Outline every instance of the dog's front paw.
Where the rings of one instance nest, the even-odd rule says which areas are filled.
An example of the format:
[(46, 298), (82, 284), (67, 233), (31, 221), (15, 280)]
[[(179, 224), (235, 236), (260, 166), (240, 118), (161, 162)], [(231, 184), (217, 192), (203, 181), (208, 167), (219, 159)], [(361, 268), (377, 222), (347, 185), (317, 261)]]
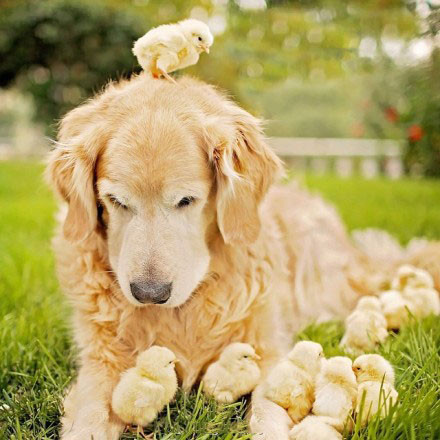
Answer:
[(252, 438), (254, 440), (289, 440), (289, 427), (286, 421), (279, 420), (281, 423), (278, 424), (273, 421), (266, 418), (261, 418), (257, 416), (259, 415), (252, 414), (249, 423), (249, 428), (253, 435)]
[(61, 437), (61, 440), (118, 440), (124, 429), (124, 426), (120, 426), (116, 427), (114, 426), (107, 429), (92, 429), (72, 430), (68, 432), (64, 432)]
[(125, 425), (116, 419), (111, 418), (110, 420), (94, 424), (84, 423), (86, 420), (78, 420), (74, 423), (68, 423), (66, 419), (63, 420), (63, 428), (61, 436), (61, 440), (118, 440), (124, 429)]
[(75, 430), (77, 431), (71, 431), (67, 433), (62, 434), (61, 439), (62, 440), (107, 440), (107, 438), (105, 434), (106, 433), (102, 431), (92, 430), (79, 430), (81, 431)]
[(271, 401), (262, 397), (261, 387), (255, 391), (253, 397), (251, 415), (249, 421), (249, 427), (254, 436), (251, 438), (261, 440), (289, 440), (289, 431), (293, 424), (285, 409)]

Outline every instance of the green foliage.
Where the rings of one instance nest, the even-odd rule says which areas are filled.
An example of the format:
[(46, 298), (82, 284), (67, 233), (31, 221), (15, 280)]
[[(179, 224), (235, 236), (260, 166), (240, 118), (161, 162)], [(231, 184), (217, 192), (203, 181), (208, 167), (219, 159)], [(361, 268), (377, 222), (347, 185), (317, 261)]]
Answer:
[[(53, 259), (49, 242), (52, 234), (55, 205), (49, 191), (41, 181), (42, 165), (24, 162), (0, 162), (0, 405), (7, 404), (11, 410), (0, 410), (0, 439), (40, 440), (57, 439), (63, 392), (75, 375), (74, 361), (76, 352), (72, 349), (69, 328), (70, 310), (58, 289), (54, 274)], [(397, 336), (388, 340), (380, 352), (390, 359), (397, 371), (397, 383), (401, 404), (397, 410), (395, 420), (374, 421), (365, 429), (355, 434), (353, 438), (391, 440), (440, 439), (439, 373), (440, 369), (440, 320), (429, 319), (404, 330)], [(332, 177), (308, 177), (305, 181), (308, 186), (323, 193), (339, 207), (350, 228), (370, 226), (384, 227), (405, 243), (413, 234), (426, 234), (433, 238), (440, 238), (440, 208), (437, 202), (440, 182), (432, 181), (363, 181), (356, 179), (343, 180)], [(251, 437), (246, 431), (244, 417), (247, 404), (244, 400), (232, 405), (219, 406), (196, 390), (189, 394), (179, 393), (177, 399), (146, 431), (153, 432), (155, 440), (195, 439), (204, 440), (247, 440)], [(337, 344), (343, 332), (341, 322), (332, 322), (309, 327), (296, 336), (301, 339), (310, 338), (322, 343), (328, 356), (342, 354)], [(124, 439), (134, 439), (135, 435), (126, 433)]]
[[(355, 87), (356, 81), (341, 78), (319, 82), (311, 82), (291, 79), (263, 91), (254, 99), (258, 104), (257, 111), (268, 120), (268, 135), (279, 136), (314, 137), (334, 138), (350, 136), (352, 128), (357, 122), (356, 114), (352, 111), (362, 99), (362, 92)], [(351, 87), (353, 92), (347, 97), (346, 89)]]
[(385, 179), (366, 180), (359, 177), (354, 177), (344, 181), (334, 176), (317, 176), (309, 175), (304, 178), (305, 183), (310, 189), (318, 191), (328, 200), (336, 205), (345, 223), (349, 229), (375, 227), (387, 230), (404, 244), (415, 237), (426, 237), (430, 239), (440, 239), (440, 211), (435, 201), (438, 197), (440, 189), (440, 183), (432, 180), (417, 180), (403, 179), (396, 182)]
[(141, 22), (134, 16), (121, 11), (117, 13), (109, 8), (102, 8), (96, 4), (68, 1), (32, 1), (20, 3), (12, 8), (5, 9), (1, 16), (0, 27), (3, 31), (0, 41), (0, 86), (5, 87), (14, 82), (22, 89), (33, 94), (38, 110), (37, 117), (50, 124), (61, 115), (101, 88), (112, 77), (128, 75), (136, 68), (136, 61), (130, 51), (133, 41), (143, 32), (146, 21)]
[(408, 66), (404, 68), (398, 68), (387, 61), (370, 82), (371, 92), (364, 117), (365, 123), (370, 131), (377, 137), (397, 137), (407, 139), (404, 158), (407, 171), (413, 174), (440, 177), (440, 171), (440, 50), (436, 49), (428, 60), (415, 66)]
[(432, 58), (432, 62), (416, 70), (409, 71), (405, 79), (405, 94), (410, 105), (408, 112), (402, 116), (402, 123), (408, 128), (407, 135), (406, 165), (408, 170), (424, 175), (439, 177), (440, 173), (440, 83), (439, 79), (440, 67), (440, 50), (437, 50)]
[[(222, 17), (226, 22), (225, 33), (216, 36), (215, 45), (209, 56), (203, 55), (199, 64), (184, 71), (225, 88), (249, 109), (269, 118), (286, 120), (298, 116), (297, 108), (287, 107), (292, 100), (270, 98), (271, 90), (278, 91), (285, 90), (296, 100), (297, 84), (301, 84), (311, 92), (295, 104), (306, 107), (305, 114), (313, 116), (310, 121), (304, 117), (290, 128), (282, 120), (280, 131), (294, 137), (302, 133), (320, 135), (319, 129), (331, 136), (350, 136), (351, 115), (344, 125), (343, 119), (348, 112), (353, 112), (351, 96), (344, 105), (340, 98), (348, 91), (363, 88), (360, 82), (353, 84), (351, 78), (374, 68), (371, 61), (359, 57), (358, 47), (363, 37), (369, 36), (379, 42), (384, 29), (391, 27), (399, 38), (408, 41), (415, 35), (417, 27), (415, 17), (409, 13), (404, 3), (396, 0), (342, 1), (330, 0), (268, 2), (269, 8), (263, 11), (241, 11), (233, 0), (226, 5), (205, 0), (135, 0), (97, 0), (93, 2), (84, 0), (22, 0), (17, 3), (9, 1), (10, 5), (1, 12), (0, 27), (5, 30), (0, 41), (0, 86), (15, 84), (21, 88), (30, 91), (35, 98), (38, 109), (37, 117), (48, 124), (100, 88), (111, 78), (129, 74), (138, 67), (130, 51), (133, 41), (153, 26), (185, 18), (195, 11), (206, 17)], [(319, 98), (327, 100), (329, 91), (337, 88), (333, 111), (314, 105)], [(278, 111), (280, 105), (287, 108), (286, 112)], [(321, 84), (331, 79), (329, 87)]]

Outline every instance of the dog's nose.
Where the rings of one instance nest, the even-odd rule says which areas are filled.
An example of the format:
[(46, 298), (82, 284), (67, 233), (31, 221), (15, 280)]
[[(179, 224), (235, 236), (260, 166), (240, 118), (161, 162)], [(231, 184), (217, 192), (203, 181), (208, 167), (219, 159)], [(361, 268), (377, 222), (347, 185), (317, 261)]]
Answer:
[(145, 304), (149, 303), (156, 304), (163, 304), (170, 298), (172, 287), (172, 282), (168, 283), (159, 283), (148, 281), (146, 282), (136, 282), (130, 283), (131, 292), (134, 298), (141, 303)]

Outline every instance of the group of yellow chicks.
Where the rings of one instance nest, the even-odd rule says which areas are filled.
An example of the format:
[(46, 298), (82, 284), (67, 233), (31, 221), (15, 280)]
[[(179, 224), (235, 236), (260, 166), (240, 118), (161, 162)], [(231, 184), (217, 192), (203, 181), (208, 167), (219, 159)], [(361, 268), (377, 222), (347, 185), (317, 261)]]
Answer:
[[(342, 439), (342, 432), (362, 410), (361, 423), (366, 423), (373, 414), (385, 415), (390, 404), (394, 404), (398, 398), (394, 386), (394, 371), (390, 364), (382, 357), (376, 354), (369, 354), (358, 357), (353, 363), (348, 357), (335, 357), (325, 360), (321, 344), (309, 341), (300, 341), (274, 368), (262, 383), (265, 397), (285, 409), (295, 425), (290, 432), (291, 440)], [(112, 404), (113, 410), (125, 423), (138, 425), (139, 431), (154, 420), (158, 414), (174, 397), (178, 386), (175, 368), (176, 357), (172, 351), (164, 347), (154, 346), (139, 355), (136, 366), (124, 372), (113, 393)], [(210, 365), (202, 379), (204, 391), (221, 403), (230, 403), (251, 392), (259, 382), (260, 372), (257, 362), (259, 358), (250, 344), (234, 343), (225, 348), (218, 361)]]
[(434, 280), (428, 272), (410, 265), (403, 265), (398, 270), (391, 284), (391, 290), (381, 293), (379, 297), (367, 296), (360, 299), (354, 311), (347, 318), (345, 322), (345, 332), (340, 345), (349, 351), (355, 352), (372, 350), (389, 336), (389, 330), (398, 330), (403, 326), (408, 323), (411, 318), (420, 319), (432, 314), (440, 315), (440, 300), (438, 292), (434, 288)]
[(390, 406), (396, 403), (398, 395), (394, 387), (394, 371), (390, 363), (378, 354), (367, 354), (359, 356), (353, 363), (350, 358), (339, 356), (325, 359), (321, 345), (310, 341), (299, 341), (290, 353), (270, 373), (264, 383), (265, 395), (268, 399), (285, 408), (294, 424), (290, 432), (290, 440), (331, 440), (342, 439), (342, 432), (353, 428), (353, 422), (358, 416), (362, 426), (375, 414), (386, 416)]

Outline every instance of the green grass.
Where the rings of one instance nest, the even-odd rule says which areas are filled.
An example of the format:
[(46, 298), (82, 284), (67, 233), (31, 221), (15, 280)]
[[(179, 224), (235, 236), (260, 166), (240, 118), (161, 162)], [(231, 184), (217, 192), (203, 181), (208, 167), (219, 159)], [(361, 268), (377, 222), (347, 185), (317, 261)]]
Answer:
[[(0, 164), (0, 403), (9, 405), (10, 411), (0, 411), (0, 439), (58, 439), (59, 420), (63, 390), (74, 376), (74, 352), (66, 322), (70, 312), (57, 286), (49, 241), (53, 230), (55, 204), (49, 191), (41, 181), (42, 165), (22, 162), (7, 162)], [(440, 322), (436, 319), (428, 319), (421, 323), (416, 323), (388, 341), (380, 350), (396, 366), (397, 384), (401, 403), (394, 418), (371, 422), (366, 429), (354, 433), (353, 439), (440, 439), (440, 354)], [(383, 180), (365, 181), (356, 178), (344, 180), (333, 177), (308, 177), (303, 180), (310, 187), (321, 192), (338, 206), (349, 228), (373, 226), (384, 228), (395, 234), (403, 244), (415, 235), (425, 235), (431, 238), (440, 238), (440, 206), (437, 195), (440, 191), (440, 181), (405, 181), (391, 182)], [(243, 440), (250, 438), (244, 421), (245, 401), (221, 408), (195, 390), (189, 395), (181, 393), (175, 401), (152, 426), (156, 439)], [(342, 353), (337, 344), (342, 332), (342, 324), (333, 322), (307, 328), (297, 337), (313, 339), (322, 343), (328, 356)], [(124, 439), (136, 438), (125, 433)]]
[(360, 178), (351, 178), (346, 180), (331, 176), (308, 176), (303, 180), (309, 187), (322, 193), (325, 197), (336, 205), (349, 229), (375, 227), (387, 230), (404, 243), (417, 236), (424, 236), (430, 239), (440, 239), (440, 207), (438, 202), (440, 193), (440, 181), (430, 180), (416, 180), (403, 179), (398, 182), (384, 179), (368, 180)]

